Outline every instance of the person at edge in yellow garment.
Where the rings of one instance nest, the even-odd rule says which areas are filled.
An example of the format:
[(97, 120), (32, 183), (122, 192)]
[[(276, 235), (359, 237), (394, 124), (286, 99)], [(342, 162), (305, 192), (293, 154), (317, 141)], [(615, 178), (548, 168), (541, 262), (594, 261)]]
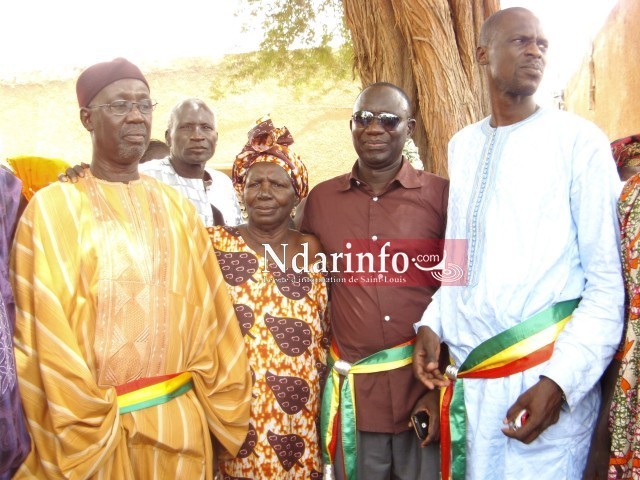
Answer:
[(14, 478), (127, 479), (169, 478), (182, 479), (212, 479), (214, 455), (210, 433), (227, 450), (235, 455), (244, 440), (248, 428), (251, 382), (243, 338), (206, 230), (191, 203), (168, 186), (138, 174), (138, 162), (148, 145), (154, 104), (147, 81), (137, 66), (121, 58), (88, 67), (76, 81), (81, 123), (91, 135), (93, 150), (90, 169), (77, 183), (56, 183), (38, 192), (30, 202), (18, 226), (11, 266), (17, 308), (15, 348), (20, 390), (32, 440), (32, 451)]

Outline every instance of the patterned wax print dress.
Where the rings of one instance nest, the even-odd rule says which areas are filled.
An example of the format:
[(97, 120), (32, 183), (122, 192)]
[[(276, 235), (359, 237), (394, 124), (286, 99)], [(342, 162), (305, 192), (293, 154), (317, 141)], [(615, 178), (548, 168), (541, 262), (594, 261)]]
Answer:
[(271, 260), (266, 266), (264, 257), (247, 246), (235, 227), (215, 227), (209, 229), (219, 263), (229, 290), (246, 344), (253, 381), (253, 387), (249, 433), (237, 456), (222, 455), (220, 459), (221, 478), (225, 480), (292, 479), (322, 479), (322, 464), (319, 443), (319, 417), (321, 384), (326, 372), (326, 355), (327, 347), (325, 317), (327, 290), (321, 273), (296, 273), (289, 269), (282, 273)]
[(612, 438), (608, 479), (640, 479), (640, 386), (638, 382), (640, 366), (640, 346), (637, 342), (640, 338), (640, 175), (636, 174), (628, 180), (622, 192), (618, 206), (618, 212), (621, 225), (621, 248), (623, 272), (627, 297), (625, 334), (616, 358), (621, 361), (621, 365), (613, 396), (609, 420)]

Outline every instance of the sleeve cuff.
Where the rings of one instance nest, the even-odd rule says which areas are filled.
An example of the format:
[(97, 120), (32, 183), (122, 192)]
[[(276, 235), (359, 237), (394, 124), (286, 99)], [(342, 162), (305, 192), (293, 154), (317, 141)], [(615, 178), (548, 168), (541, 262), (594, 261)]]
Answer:
[(441, 322), (440, 321), (437, 302), (432, 302), (427, 308), (419, 321), (413, 324), (414, 330), (417, 335), (417, 333), (419, 328), (423, 326), (429, 327), (433, 332), (437, 334), (440, 339), (443, 338)]
[(571, 406), (582, 398), (581, 392), (577, 392), (574, 396), (579, 398), (572, 398), (570, 394), (571, 391), (568, 387), (570, 380), (562, 377), (562, 375), (559, 375), (551, 369), (547, 369), (540, 377), (545, 377), (553, 381), (560, 388), (562, 392), (563, 408), (567, 407), (571, 411)]

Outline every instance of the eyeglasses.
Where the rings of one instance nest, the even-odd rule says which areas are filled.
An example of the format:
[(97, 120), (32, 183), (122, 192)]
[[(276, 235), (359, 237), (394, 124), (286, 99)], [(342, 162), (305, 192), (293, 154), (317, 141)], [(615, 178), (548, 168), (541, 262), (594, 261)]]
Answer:
[(377, 115), (369, 111), (358, 111), (352, 115), (352, 119), (359, 128), (366, 128), (375, 118), (379, 124), (386, 130), (389, 131), (396, 129), (402, 119), (397, 115), (390, 113), (382, 112)]
[(150, 99), (145, 99), (138, 102), (134, 102), (123, 100), (117, 100), (109, 104), (93, 105), (86, 106), (89, 108), (98, 108), (109, 107), (110, 111), (113, 115), (120, 116), (126, 115), (132, 111), (134, 105), (136, 105), (140, 113), (144, 115), (150, 114), (154, 109), (157, 104)]

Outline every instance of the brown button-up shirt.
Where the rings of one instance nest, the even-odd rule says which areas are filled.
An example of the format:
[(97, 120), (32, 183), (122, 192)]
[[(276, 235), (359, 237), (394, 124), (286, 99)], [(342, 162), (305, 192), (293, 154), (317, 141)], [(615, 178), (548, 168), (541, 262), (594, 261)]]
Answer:
[[(445, 178), (414, 169), (404, 158), (402, 167), (384, 192), (376, 195), (358, 176), (357, 162), (350, 174), (339, 176), (319, 184), (311, 192), (306, 203), (301, 231), (315, 234), (320, 239), (326, 254), (343, 252), (344, 239), (372, 239), (378, 241), (389, 239), (444, 239), (449, 182)], [(413, 324), (419, 320), (436, 289), (432, 286), (395, 286), (357, 285), (332, 281), (330, 285), (330, 316), (332, 335), (342, 359), (352, 363), (384, 349), (391, 348), (414, 338)], [(398, 433), (407, 429), (411, 411), (420, 397), (426, 393), (426, 389), (414, 377), (410, 365), (387, 372), (355, 375), (356, 388), (357, 428), (362, 431), (385, 433)]]

